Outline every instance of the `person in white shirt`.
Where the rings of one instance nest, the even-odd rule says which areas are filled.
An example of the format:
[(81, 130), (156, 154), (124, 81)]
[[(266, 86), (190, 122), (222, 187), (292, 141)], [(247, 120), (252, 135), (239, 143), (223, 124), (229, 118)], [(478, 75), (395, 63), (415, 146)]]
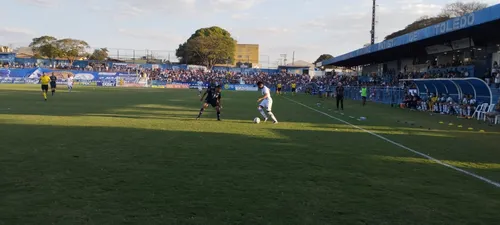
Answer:
[(198, 81), (197, 83), (197, 87), (199, 92), (199, 96), (201, 96), (203, 89), (203, 82), (202, 81)]
[(73, 78), (70, 74), (67, 79), (67, 83), (68, 91), (71, 92), (73, 87)]
[[(264, 122), (268, 120), (268, 115), (273, 120), (274, 124), (277, 124), (278, 122), (275, 116), (272, 112), (272, 106), (273, 102), (270, 89), (263, 84), (260, 80), (257, 84), (258, 88), (261, 90), (263, 97), (259, 98), (257, 102), (259, 103), (258, 109), (261, 114), (264, 118)], [(263, 111), (266, 110), (266, 112)], [(267, 116), (266, 114), (267, 111)]]
[(441, 114), (445, 114), (446, 110), (447, 110), (446, 107), (447, 106), (446, 101), (446, 94), (443, 94), (441, 98), (437, 99), (439, 100), (439, 111)]
[(474, 99), (472, 95), (470, 95), (468, 104), (467, 109), (467, 116), (470, 117), (471, 117), (476, 107), (476, 99)]

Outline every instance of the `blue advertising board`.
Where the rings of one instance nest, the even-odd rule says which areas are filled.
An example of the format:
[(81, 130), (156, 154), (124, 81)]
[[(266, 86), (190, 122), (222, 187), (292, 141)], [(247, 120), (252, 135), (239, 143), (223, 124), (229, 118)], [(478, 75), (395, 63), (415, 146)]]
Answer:
[(116, 81), (106, 81), (100, 80), (96, 82), (97, 87), (98, 86), (107, 87), (115, 87), (116, 85)]
[(7, 77), (0, 77), (0, 83), (3, 84), (24, 84), (25, 82), (24, 78)]
[(250, 85), (243, 84), (239, 85), (236, 85), (235, 88), (236, 91), (258, 91), (258, 87), (255, 85)]
[[(196, 82), (177, 82), (169, 83), (165, 81), (159, 81), (155, 80), (151, 82), (151, 87), (154, 88), (178, 88), (182, 87), (187, 86), (191, 89), (197, 89), (200, 85)], [(240, 91), (257, 91), (258, 89), (256, 85), (236, 84), (223, 84), (225, 85), (221, 85), (223, 90)], [(201, 88), (205, 89), (208, 87), (208, 83), (203, 83)]]
[(0, 62), (3, 62), (12, 63), (16, 60), (15, 59), (16, 54), (14, 53), (0, 53)]

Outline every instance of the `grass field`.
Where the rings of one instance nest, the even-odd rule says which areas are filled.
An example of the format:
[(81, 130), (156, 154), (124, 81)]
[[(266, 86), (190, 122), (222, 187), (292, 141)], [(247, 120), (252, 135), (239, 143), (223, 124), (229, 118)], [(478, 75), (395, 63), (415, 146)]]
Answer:
[[(59, 92), (47, 102), (42, 101), (38, 86), (1, 85), (0, 93), (0, 224), (148, 224), (284, 224), (402, 224), (500, 224), (500, 188), (479, 179), (424, 158), (390, 142), (394, 142), (495, 182), (500, 182), (500, 128), (481, 124), (474, 120), (461, 120), (451, 117), (396, 109), (385, 105), (370, 104), (363, 108), (356, 102), (347, 102), (344, 116), (332, 110), (334, 101), (327, 100), (317, 107), (318, 98), (304, 95), (289, 98), (274, 97), (274, 111), (281, 124), (253, 124), (252, 119), (257, 116), (256, 103), (259, 92), (224, 92), (223, 122), (217, 122), (211, 108), (199, 122), (194, 119), (201, 105), (196, 92), (191, 90), (93, 88), (76, 88), (73, 93)], [(327, 116), (339, 118), (381, 136), (386, 140)], [(361, 116), (367, 117), (366, 121), (355, 120)]]

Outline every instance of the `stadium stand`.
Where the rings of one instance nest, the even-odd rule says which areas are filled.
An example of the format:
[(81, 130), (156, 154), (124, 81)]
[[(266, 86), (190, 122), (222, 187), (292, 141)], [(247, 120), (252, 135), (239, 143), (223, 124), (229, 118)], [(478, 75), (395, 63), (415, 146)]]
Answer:
[[(472, 108), (486, 104), (490, 106), (499, 100), (500, 94), (500, 79), (498, 62), (500, 62), (500, 33), (490, 33), (500, 27), (500, 4), (434, 25), (388, 40), (372, 45), (321, 62), (316, 66), (363, 67), (357, 84), (366, 83), (370, 86), (376, 85), (381, 87), (372, 87), (370, 91), (370, 97), (372, 101), (394, 104), (403, 103), (402, 106), (420, 109), (426, 104), (426, 110), (433, 111), (434, 105), (420, 103), (427, 102), (432, 98), (439, 99), (436, 105), (439, 112), (443, 112), (439, 101), (444, 98), (445, 102), (449, 98), (457, 104), (463, 104), (464, 99), (477, 101)], [(346, 96), (355, 99), (359, 98), (358, 88), (351, 88)], [(458, 111), (451, 107), (446, 107), (447, 111)]]

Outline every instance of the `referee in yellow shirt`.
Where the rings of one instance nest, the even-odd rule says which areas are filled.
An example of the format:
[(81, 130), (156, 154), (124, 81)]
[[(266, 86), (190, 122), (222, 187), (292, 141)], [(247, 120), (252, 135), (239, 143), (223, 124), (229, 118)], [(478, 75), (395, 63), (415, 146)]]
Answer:
[(294, 96), (296, 92), (296, 83), (294, 82), (292, 82), (291, 87), (292, 96)]
[(43, 96), (45, 100), (46, 102), (47, 100), (47, 94), (49, 87), (49, 83), (51, 80), (49, 76), (48, 76), (44, 73), (40, 78), (41, 87)]

